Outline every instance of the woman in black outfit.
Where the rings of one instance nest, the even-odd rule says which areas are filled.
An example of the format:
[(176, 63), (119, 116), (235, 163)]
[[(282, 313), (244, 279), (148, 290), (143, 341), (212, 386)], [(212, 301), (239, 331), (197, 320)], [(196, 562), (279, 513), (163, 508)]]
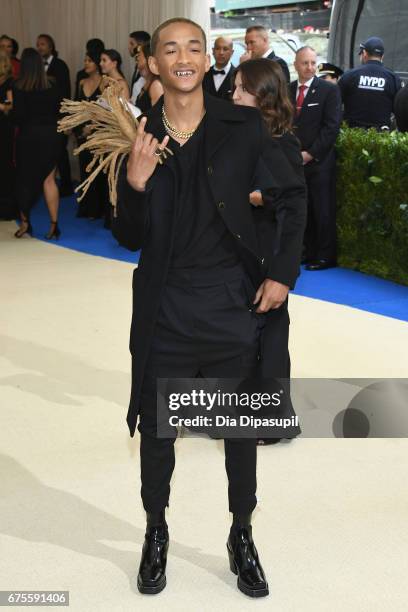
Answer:
[(159, 77), (151, 72), (148, 63), (148, 59), (151, 54), (150, 45), (149, 41), (138, 47), (137, 64), (138, 70), (145, 80), (144, 85), (135, 101), (135, 105), (144, 113), (148, 111), (151, 107), (155, 105), (164, 92)]
[[(86, 217), (92, 219), (97, 219), (105, 216), (105, 227), (110, 227), (110, 205), (108, 195), (107, 176), (101, 172), (97, 176), (91, 184), (86, 194), (78, 205), (77, 217)], [(77, 101), (94, 101), (102, 94), (101, 88), (102, 78), (99, 64), (100, 62), (100, 53), (97, 51), (89, 50), (85, 56), (84, 63), (84, 71), (87, 76), (79, 81), (78, 86), (78, 92)], [(88, 176), (86, 169), (92, 159), (92, 155), (86, 150), (79, 153), (79, 162), (81, 178), (82, 183)], [(76, 135), (78, 146), (84, 143), (90, 132), (89, 124), (84, 124), (74, 130)]]
[(20, 238), (26, 234), (33, 234), (29, 218), (30, 210), (43, 189), (50, 216), (51, 228), (44, 238), (51, 239), (58, 239), (60, 235), (58, 224), (59, 192), (55, 180), (56, 165), (61, 151), (63, 136), (57, 132), (57, 124), (61, 99), (61, 95), (57, 86), (46, 74), (41, 56), (34, 48), (27, 48), (22, 53), (20, 76), (13, 88), (13, 118), (19, 129), (16, 150), (17, 181), (16, 196), (22, 224), (14, 236)]
[[(258, 108), (271, 136), (279, 141), (282, 150), (295, 172), (303, 179), (304, 174), (300, 143), (292, 131), (294, 111), (288, 95), (286, 79), (279, 64), (266, 58), (244, 61), (234, 72), (234, 86), (233, 103)], [(267, 378), (277, 378), (283, 380), (288, 392), (287, 396), (289, 399), (290, 359), (288, 347), (289, 337), (289, 325), (288, 302), (287, 298), (280, 308), (269, 312), (263, 334), (263, 342), (275, 348), (268, 361), (261, 361), (262, 377)], [(262, 194), (258, 191), (254, 191), (248, 196), (252, 206), (259, 239), (265, 246), (264, 251), (269, 253), (271, 240), (275, 240), (275, 236), (263, 235), (260, 228), (265, 226), (261, 223), (263, 215), (274, 215), (273, 211), (263, 209)], [(258, 445), (278, 443), (281, 438), (258, 439)], [(288, 417), (295, 416), (290, 401), (283, 416)], [(287, 437), (294, 437), (300, 433), (300, 429), (295, 426)], [(275, 231), (279, 233), (275, 219)]]
[(13, 161), (13, 153), (14, 127), (10, 118), (10, 112), (12, 109), (12, 66), (9, 56), (4, 52), (0, 50), (0, 219), (10, 219), (15, 218), (15, 214), (13, 201), (14, 183), (14, 177), (15, 171)]

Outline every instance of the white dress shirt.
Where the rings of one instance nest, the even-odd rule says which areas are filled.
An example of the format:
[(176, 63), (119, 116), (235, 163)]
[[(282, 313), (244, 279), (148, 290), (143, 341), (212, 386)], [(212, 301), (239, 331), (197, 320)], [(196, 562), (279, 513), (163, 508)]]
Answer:
[(219, 74), (213, 75), (214, 84), (216, 91), (218, 91), (225, 79), (230, 70), (231, 66), (231, 61), (229, 61), (227, 65), (223, 68), (218, 69), (215, 64), (212, 69), (219, 70), (224, 70), (226, 74)]
[(134, 83), (130, 100), (133, 104), (136, 104), (136, 100), (145, 83), (146, 82), (144, 77), (140, 76), (138, 80)]
[(46, 71), (47, 73), (50, 64), (52, 61), (54, 56), (52, 55), (50, 55), (45, 61), (45, 59), (43, 60), (44, 64), (45, 73)]
[[(304, 83), (303, 84), (305, 87), (304, 92), (304, 96), (305, 98), (311, 85), (314, 79), (314, 77), (313, 77)], [(299, 88), (301, 84), (298, 79), (297, 85), (296, 98), (297, 101), (299, 94)]]

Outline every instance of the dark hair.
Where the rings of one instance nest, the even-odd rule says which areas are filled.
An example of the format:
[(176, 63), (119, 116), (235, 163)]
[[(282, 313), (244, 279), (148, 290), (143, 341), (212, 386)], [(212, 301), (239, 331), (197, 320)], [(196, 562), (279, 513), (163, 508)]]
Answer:
[(25, 48), (22, 53), (21, 58), (19, 79), (16, 82), (16, 87), (24, 91), (42, 90), (47, 89), (51, 86), (44, 69), (43, 60), (37, 50), (33, 48)]
[(100, 65), (101, 53), (98, 53), (94, 50), (87, 50), (85, 55), (95, 64), (96, 64), (98, 73), (101, 74), (101, 69)]
[(150, 41), (150, 34), (145, 31), (134, 31), (129, 34), (129, 38), (130, 38), (134, 39), (137, 43), (142, 44)]
[(140, 45), (140, 49), (147, 60), (152, 54), (151, 50), (151, 46), (150, 41), (148, 41)]
[(12, 42), (12, 55), (14, 59), (17, 55), (19, 49), (19, 45), (17, 41), (16, 40), (12, 38), (11, 40)]
[(145, 43), (139, 46), (140, 51), (141, 51), (146, 59), (147, 66), (149, 74), (148, 83), (150, 88), (150, 84), (155, 80), (159, 79), (158, 75), (155, 75), (150, 69), (148, 62), (148, 57), (152, 56), (151, 47), (151, 43), (149, 42), (145, 42)]
[(103, 41), (101, 39), (97, 38), (92, 38), (87, 41), (86, 45), (86, 49), (88, 56), (90, 52), (94, 52), (99, 54), (100, 55), (104, 49), (105, 46)]
[(12, 48), (12, 55), (13, 53), (14, 48), (13, 43), (13, 39), (7, 35), (5, 34), (4, 34), (0, 36), (0, 41), (5, 40), (11, 42)]
[(200, 25), (193, 21), (189, 19), (180, 17), (176, 17), (167, 20), (159, 25), (154, 31), (151, 38), (151, 54), (154, 55), (156, 51), (161, 31), (168, 26), (174, 23), (186, 23), (192, 25), (200, 30), (203, 39), (204, 45), (204, 52), (207, 48), (207, 42), (206, 35), (203, 29)]
[(286, 80), (281, 67), (278, 63), (266, 58), (246, 60), (235, 71), (233, 77), (234, 81), (237, 73), (241, 72), (242, 83), (246, 90), (250, 93), (255, 96), (257, 106), (268, 128), (270, 134), (277, 136), (291, 130), (294, 111), (288, 95), (288, 90)]
[(117, 69), (120, 74), (124, 79), (124, 75), (121, 69), (122, 61), (121, 55), (120, 54), (117, 50), (113, 49), (106, 49), (100, 54), (104, 54), (108, 56), (111, 60), (111, 61), (115, 61), (117, 64)]
[(55, 56), (56, 57), (58, 56), (58, 52), (57, 52), (54, 40), (49, 34), (40, 34), (39, 36), (38, 34), (37, 41), (39, 38), (43, 38), (46, 39), (51, 49), (51, 55)]

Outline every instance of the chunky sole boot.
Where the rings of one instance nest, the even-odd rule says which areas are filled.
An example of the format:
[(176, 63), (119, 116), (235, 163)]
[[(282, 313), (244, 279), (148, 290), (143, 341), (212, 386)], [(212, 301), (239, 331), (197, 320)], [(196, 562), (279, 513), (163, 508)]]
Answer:
[(166, 573), (167, 555), (169, 543), (169, 538), (167, 525), (164, 520), (159, 524), (149, 524), (149, 514), (148, 516), (148, 522), (139, 570), (137, 581), (137, 586), (140, 593), (153, 595), (162, 591), (166, 585)]
[(237, 583), (238, 589), (246, 595), (253, 598), (269, 596), (269, 590), (263, 569), (261, 565), (255, 545), (252, 539), (251, 526), (243, 527), (230, 534), (227, 544), (230, 568), (233, 573), (238, 576)]

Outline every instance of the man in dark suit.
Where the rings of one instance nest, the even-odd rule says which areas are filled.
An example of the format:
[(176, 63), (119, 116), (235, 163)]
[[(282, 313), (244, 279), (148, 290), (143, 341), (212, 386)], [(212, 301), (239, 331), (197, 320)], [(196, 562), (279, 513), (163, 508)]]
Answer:
[[(62, 60), (58, 56), (53, 38), (47, 34), (40, 34), (37, 39), (37, 50), (43, 59), (45, 71), (47, 75), (54, 78), (60, 91), (61, 98), (71, 98), (71, 86), (69, 70), (67, 64)], [(73, 192), (69, 159), (67, 148), (68, 138), (64, 135), (64, 144), (60, 158), (57, 165), (61, 181), (59, 187), (60, 197), (70, 196)]]
[(335, 189), (335, 154), (334, 145), (339, 131), (341, 119), (341, 99), (338, 85), (316, 78), (317, 56), (313, 49), (307, 46), (297, 50), (295, 64), (299, 79), (290, 84), (290, 95), (296, 111), (294, 124), (295, 132), (301, 144), (305, 175), (308, 191), (308, 216), (305, 237), (305, 257), (306, 269), (313, 271), (322, 270), (336, 265), (336, 212)]
[(232, 90), (232, 83), (231, 81), (234, 68), (231, 62), (231, 58), (233, 53), (233, 42), (231, 38), (219, 37), (214, 41), (213, 54), (215, 63), (205, 75), (203, 82), (203, 89), (213, 96), (224, 99), (231, 100)]
[(287, 63), (283, 58), (278, 57), (270, 46), (269, 35), (266, 29), (262, 26), (258, 25), (247, 27), (245, 38), (245, 43), (248, 50), (240, 57), (240, 62), (245, 61), (249, 59), (266, 58), (277, 62), (281, 67), (288, 85), (290, 81), (290, 75)]
[[(252, 377), (258, 365), (260, 333), (270, 310), (279, 309), (298, 276), (305, 217), (305, 187), (303, 178), (296, 174), (282, 152), (278, 140), (269, 137), (258, 111), (253, 108), (236, 106), (202, 92), (202, 81), (210, 66), (205, 34), (199, 25), (186, 19), (174, 18), (160, 25), (152, 35), (149, 68), (161, 78), (165, 94), (141, 121), (132, 151), (119, 179), (117, 215), (111, 228), (120, 243), (131, 250), (143, 249), (133, 282), (134, 299), (130, 344), (132, 356), (132, 390), (127, 420), (132, 437), (139, 418), (142, 499), (147, 515), (147, 527), (138, 577), (139, 592), (152, 594), (160, 592), (166, 585), (165, 571), (169, 538), (164, 512), (169, 500), (170, 482), (175, 463), (174, 438), (158, 436), (156, 378), (212, 378)], [(251, 438), (225, 439), (226, 468), (229, 481), (228, 498), (233, 520), (227, 544), (231, 570), (238, 576), (238, 588), (248, 596), (259, 597), (268, 595), (268, 585), (252, 539), (251, 514), (256, 505), (256, 434)], [(248, 196), (256, 185), (261, 191), (270, 224), (277, 218), (280, 228), (265, 254), (261, 250)], [(161, 166), (157, 163), (166, 144), (173, 152)]]

